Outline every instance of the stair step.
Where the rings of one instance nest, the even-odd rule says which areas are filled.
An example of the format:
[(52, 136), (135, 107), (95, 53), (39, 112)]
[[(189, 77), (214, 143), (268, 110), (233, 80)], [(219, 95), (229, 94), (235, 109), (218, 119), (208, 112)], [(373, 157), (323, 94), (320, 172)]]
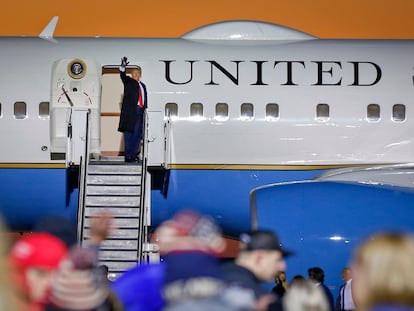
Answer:
[(88, 173), (89, 175), (94, 174), (121, 174), (125, 175), (132, 174), (141, 175), (142, 170), (142, 166), (122, 165), (90, 165), (88, 168)]
[(125, 261), (123, 260), (133, 261), (137, 260), (137, 251), (135, 250), (129, 250), (115, 251), (111, 250), (109, 251), (100, 251), (99, 254), (99, 260), (116, 260)]
[(139, 207), (140, 203), (140, 196), (115, 196), (117, 197), (111, 196), (92, 196), (88, 195), (85, 199), (85, 204), (87, 207), (94, 206), (99, 206), (106, 207), (104, 206), (110, 207), (108, 206), (129, 207)]
[[(108, 239), (128, 239), (132, 240), (133, 239), (137, 239), (138, 237), (139, 232), (138, 228), (134, 229), (119, 229), (114, 231), (109, 235)], [(89, 229), (85, 228), (84, 231), (84, 237), (86, 240), (89, 236)]]
[[(139, 220), (138, 216), (130, 216), (132, 217), (124, 218), (113, 218), (112, 220), (112, 224), (115, 229), (116, 230), (120, 228), (126, 229), (127, 228), (137, 228), (139, 225)], [(86, 228), (90, 228), (91, 223), (94, 219), (91, 217), (85, 217), (84, 222), (84, 227)]]
[(89, 185), (87, 188), (87, 195), (112, 195), (116, 196), (121, 195), (139, 195), (141, 191), (141, 186), (135, 185), (125, 186), (109, 185), (111, 186), (105, 185)]
[(86, 179), (87, 186), (92, 185), (140, 185), (141, 181), (141, 175), (88, 175)]
[(86, 217), (87, 216), (94, 216), (99, 214), (108, 213), (112, 214), (114, 218), (115, 217), (126, 217), (130, 216), (137, 217), (139, 214), (139, 208), (129, 207), (128, 208), (124, 207), (103, 207), (97, 206), (99, 207), (86, 207), (84, 212)]
[(129, 249), (133, 250), (137, 250), (138, 246), (138, 243), (136, 239), (134, 240), (129, 240), (121, 239), (123, 240), (117, 239), (109, 239), (100, 244), (100, 249), (102, 250), (106, 250), (113, 249), (117, 250), (118, 249), (122, 249), (126, 250)]

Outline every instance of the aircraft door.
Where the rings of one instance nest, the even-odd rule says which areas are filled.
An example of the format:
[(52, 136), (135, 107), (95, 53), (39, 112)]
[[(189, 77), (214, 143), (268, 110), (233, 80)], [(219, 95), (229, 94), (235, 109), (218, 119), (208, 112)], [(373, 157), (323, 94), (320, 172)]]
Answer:
[(70, 98), (74, 107), (88, 108), (91, 112), (90, 153), (100, 154), (101, 150), (100, 135), (101, 80), (100, 68), (94, 60), (76, 59), (62, 59), (54, 62), (52, 69), (51, 90), (50, 123), (50, 134), (52, 158), (54, 154), (61, 154), (67, 152), (66, 147), (68, 127), (68, 122), (71, 111), (71, 106), (64, 92), (64, 89)]

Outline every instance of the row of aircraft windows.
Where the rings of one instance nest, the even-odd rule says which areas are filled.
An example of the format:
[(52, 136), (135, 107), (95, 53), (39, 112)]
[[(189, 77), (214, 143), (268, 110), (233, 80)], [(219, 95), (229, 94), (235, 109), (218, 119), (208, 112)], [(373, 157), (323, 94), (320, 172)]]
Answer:
[[(23, 119), (27, 118), (28, 114), (27, 109), (27, 104), (24, 102), (15, 102), (14, 104), (13, 111), (13, 115), (15, 119)], [(49, 102), (41, 102), (38, 107), (38, 114), (40, 118), (48, 118), (49, 116)], [(4, 116), (3, 115), (2, 105), (0, 102), (0, 117)]]
[[(405, 121), (406, 117), (406, 110), (405, 105), (399, 104), (394, 104), (392, 110), (392, 120), (399, 122)], [(369, 121), (378, 121), (381, 116), (381, 107), (377, 104), (369, 104), (367, 107), (366, 116)], [(215, 107), (215, 119), (225, 120), (229, 118), (229, 108), (227, 103), (217, 103)], [(27, 116), (27, 104), (24, 102), (15, 102), (14, 107), (14, 117), (17, 119), (25, 119)], [(266, 105), (266, 110), (265, 117), (270, 120), (275, 120), (279, 119), (279, 105), (274, 103), (270, 103)], [(330, 108), (328, 104), (318, 104), (316, 107), (316, 118), (322, 120), (326, 120), (330, 118)], [(240, 108), (240, 116), (245, 119), (249, 120), (254, 118), (254, 106), (250, 103), (243, 103)], [(199, 103), (192, 103), (190, 107), (190, 117), (204, 117), (203, 104)], [(178, 116), (178, 105), (175, 103), (167, 103), (165, 106), (165, 116), (175, 117)], [(49, 116), (49, 102), (41, 102), (38, 109), (39, 117), (46, 118)], [(3, 115), (1, 102), (0, 104), (0, 117)]]
[[(381, 117), (381, 107), (377, 104), (368, 104), (366, 111), (366, 118), (370, 121), (379, 121)], [(406, 121), (406, 107), (402, 104), (394, 104), (392, 110), (392, 120), (398, 122)], [(279, 105), (275, 103), (267, 103), (265, 111), (265, 116), (267, 120), (278, 120), (280, 116)], [(215, 107), (215, 113), (214, 117), (218, 120), (227, 120), (229, 117), (229, 108), (227, 103), (217, 103)], [(321, 121), (330, 119), (330, 105), (321, 103), (316, 106), (316, 118)], [(254, 119), (254, 105), (250, 103), (243, 103), (240, 107), (240, 117), (246, 120), (250, 120)], [(203, 104), (199, 103), (192, 103), (190, 106), (190, 117), (199, 118), (204, 117)], [(167, 103), (165, 106), (165, 117), (178, 117), (178, 105), (175, 103)]]

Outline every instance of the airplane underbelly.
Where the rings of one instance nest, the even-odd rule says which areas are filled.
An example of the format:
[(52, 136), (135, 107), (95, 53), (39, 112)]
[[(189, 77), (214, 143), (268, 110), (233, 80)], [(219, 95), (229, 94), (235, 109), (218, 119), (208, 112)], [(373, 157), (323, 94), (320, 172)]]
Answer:
[(224, 233), (228, 236), (237, 237), (242, 232), (250, 229), (250, 202), (249, 194), (252, 189), (259, 186), (271, 183), (299, 180), (306, 180), (319, 174), (323, 171), (318, 169), (288, 170), (254, 170), (253, 168), (240, 170), (232, 169), (191, 169), (171, 170), (169, 178), (168, 190), (164, 194), (157, 190), (153, 190), (151, 199), (152, 205), (152, 220), (154, 226), (167, 219), (175, 212), (180, 209), (187, 208), (195, 209), (216, 219), (223, 229)]
[(71, 183), (72, 176), (68, 176), (68, 171), (64, 168), (0, 168), (0, 211), (9, 229), (13, 231), (26, 231), (31, 230), (32, 226), (39, 220), (49, 215), (58, 215), (67, 217), (75, 223), (77, 212), (77, 196), (78, 190)]

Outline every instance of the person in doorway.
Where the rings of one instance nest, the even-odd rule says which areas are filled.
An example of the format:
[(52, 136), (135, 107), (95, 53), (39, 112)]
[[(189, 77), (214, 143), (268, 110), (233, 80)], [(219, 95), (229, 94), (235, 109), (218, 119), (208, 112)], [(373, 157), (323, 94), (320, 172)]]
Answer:
[(145, 84), (140, 81), (142, 73), (142, 71), (140, 67), (133, 68), (131, 72), (131, 77), (127, 76), (126, 72), (126, 68), (129, 63), (126, 57), (123, 57), (121, 61), (121, 66), (119, 67), (121, 80), (122, 80), (124, 88), (124, 92), (118, 131), (123, 133), (124, 137), (125, 153), (125, 162), (135, 162), (139, 161), (139, 149), (143, 134), (143, 120), (144, 112), (147, 107), (147, 92)]

